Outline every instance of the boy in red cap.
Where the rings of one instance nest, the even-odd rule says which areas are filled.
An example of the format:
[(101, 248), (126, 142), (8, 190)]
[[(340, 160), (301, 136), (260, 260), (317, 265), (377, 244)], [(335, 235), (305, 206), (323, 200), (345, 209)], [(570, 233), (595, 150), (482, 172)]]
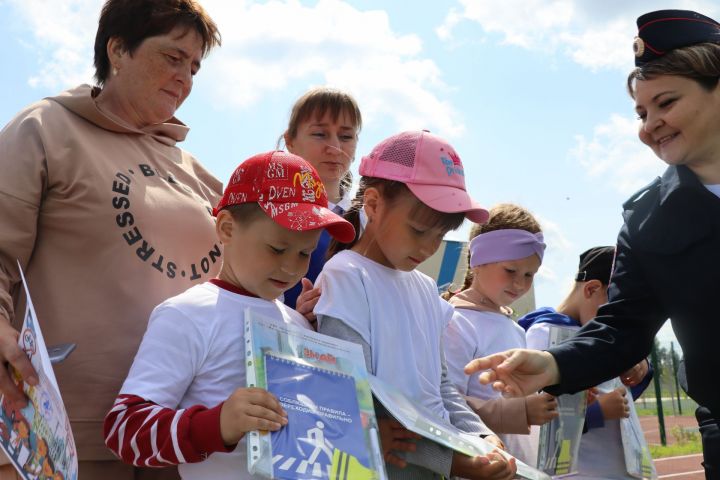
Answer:
[(303, 316), (276, 300), (282, 292), (296, 284), (307, 271), (309, 260), (323, 228), (339, 241), (348, 242), (356, 236), (352, 225), (328, 209), (325, 189), (315, 169), (300, 157), (279, 151), (256, 155), (247, 160), (236, 169), (214, 213), (217, 235), (224, 246), (223, 263), (218, 277), (167, 300), (155, 308), (129, 374), (113, 407), (106, 417), (104, 428), (106, 445), (125, 462), (138, 466), (159, 467), (178, 464), (182, 478), (223, 479), (255, 478), (247, 473), (244, 435), (251, 430), (277, 431), (287, 423), (286, 414), (274, 396), (261, 388), (245, 388), (244, 337), (244, 310), (252, 309), (262, 315), (284, 322), (311, 328)]

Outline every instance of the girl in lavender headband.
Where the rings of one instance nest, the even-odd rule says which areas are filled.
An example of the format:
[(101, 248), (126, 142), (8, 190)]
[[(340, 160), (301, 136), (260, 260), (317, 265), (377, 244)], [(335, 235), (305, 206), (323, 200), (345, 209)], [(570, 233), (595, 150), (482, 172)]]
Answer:
[(531, 288), (534, 276), (541, 264), (545, 248), (542, 232), (536, 219), (524, 208), (510, 204), (500, 204), (491, 209), (488, 222), (473, 229), (469, 248), (468, 271), (464, 285), (460, 292), (445, 295), (455, 307), (455, 313), (445, 333), (446, 357), (450, 377), (463, 395), (467, 395), (468, 403), (488, 426), (499, 435), (506, 445), (508, 452), (525, 462), (533, 464), (535, 453), (529, 434), (531, 425), (542, 425), (557, 416), (557, 403), (553, 396), (543, 393), (521, 398), (506, 399), (490, 387), (481, 385), (474, 376), (468, 377), (463, 370), (467, 362), (475, 358), (511, 348), (525, 348), (525, 332), (509, 316), (512, 311), (507, 306), (519, 299)]

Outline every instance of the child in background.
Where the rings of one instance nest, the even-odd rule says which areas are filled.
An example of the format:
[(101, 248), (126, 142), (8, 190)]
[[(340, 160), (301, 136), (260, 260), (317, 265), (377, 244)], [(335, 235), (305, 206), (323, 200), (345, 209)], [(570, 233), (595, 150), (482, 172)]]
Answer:
[(525, 331), (508, 316), (512, 312), (507, 306), (521, 297), (531, 288), (534, 277), (541, 264), (545, 248), (540, 226), (534, 217), (524, 208), (511, 204), (501, 204), (491, 208), (488, 223), (473, 227), (468, 255), (468, 268), (463, 289), (454, 295), (446, 294), (455, 309), (455, 313), (445, 335), (449, 376), (461, 393), (468, 396), (468, 403), (493, 430), (498, 433), (510, 453), (529, 465), (536, 465), (536, 447), (529, 434), (531, 425), (542, 425), (557, 416), (557, 402), (552, 396), (542, 393), (520, 398), (504, 398), (490, 387), (479, 384), (476, 374), (468, 377), (462, 369), (472, 359), (508, 349), (525, 347)]
[[(547, 350), (551, 324), (578, 329), (596, 316), (598, 308), (609, 301), (607, 291), (611, 275), (615, 248), (611, 246), (591, 248), (581, 254), (578, 271), (573, 289), (556, 310), (549, 307), (541, 308), (527, 314), (519, 320), (519, 324), (526, 330), (527, 348)], [(629, 417), (629, 407), (625, 387), (621, 386), (607, 393), (596, 394), (595, 401), (588, 405), (585, 422), (585, 432), (582, 437), (578, 457), (578, 473), (572, 478), (599, 478), (630, 479), (634, 477), (627, 473), (620, 431), (620, 419)], [(631, 389), (633, 400), (638, 398), (649, 384), (653, 373), (647, 361), (643, 360), (630, 371), (641, 381)]]
[(323, 185), (313, 167), (299, 157), (283, 152), (269, 152), (251, 157), (236, 169), (215, 211), (217, 234), (224, 246), (223, 263), (218, 278), (191, 288), (157, 306), (150, 317), (148, 327), (128, 376), (112, 409), (106, 416), (104, 430), (107, 446), (125, 462), (137, 466), (159, 467), (177, 464), (184, 479), (227, 479), (254, 478), (247, 473), (245, 434), (253, 430), (276, 431), (287, 423), (286, 414), (275, 397), (263, 389), (246, 387), (244, 324), (244, 313), (247, 308), (279, 321), (311, 328), (303, 316), (275, 299), (303, 276), (323, 228), (338, 240), (347, 241), (355, 236), (352, 225), (329, 210)]
[[(362, 176), (357, 194), (347, 217), (360, 233), (354, 242), (330, 246), (335, 254), (326, 264), (319, 278), (322, 294), (316, 308), (319, 332), (361, 344), (369, 372), (394, 386), (442, 419), (469, 433), (481, 435), (493, 434), (472, 411), (447, 378), (442, 343), (442, 334), (452, 314), (452, 307), (438, 296), (435, 281), (415, 269), (438, 249), (445, 234), (461, 225), (465, 218), (475, 222), (484, 222), (488, 212), (472, 200), (465, 190), (463, 166), (455, 150), (441, 138), (424, 131), (398, 133), (380, 143), (362, 160), (359, 170)], [(515, 463), (494, 452), (486, 457), (470, 457), (456, 453), (429, 440), (419, 439), (409, 451), (399, 451), (383, 426), (389, 419), (380, 419), (381, 436), (389, 477), (393, 479), (427, 479), (453, 475), (469, 478), (510, 479), (516, 471)]]
[[(294, 104), (283, 139), (288, 151), (301, 157), (315, 167), (326, 189), (329, 209), (342, 216), (349, 207), (350, 203), (349, 193), (352, 183), (352, 177), (349, 170), (355, 155), (359, 132), (362, 126), (361, 112), (354, 98), (346, 92), (326, 87), (319, 87), (310, 90), (300, 97)], [(314, 320), (312, 310), (320, 293), (313, 285), (325, 262), (330, 239), (329, 233), (322, 232), (316, 250), (312, 253), (308, 271), (303, 280), (284, 293), (284, 303), (292, 308), (296, 308), (310, 319)]]

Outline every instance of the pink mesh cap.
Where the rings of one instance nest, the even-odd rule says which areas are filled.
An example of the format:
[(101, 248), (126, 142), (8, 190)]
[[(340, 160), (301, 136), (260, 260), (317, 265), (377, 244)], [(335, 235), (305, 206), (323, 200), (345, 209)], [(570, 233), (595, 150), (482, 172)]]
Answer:
[(361, 175), (403, 182), (423, 203), (438, 211), (450, 213), (465, 212), (468, 219), (476, 223), (485, 223), (489, 217), (488, 211), (472, 199), (466, 191), (463, 166), (459, 156), (451, 145), (444, 140), (426, 131), (411, 131), (400, 133), (386, 139), (377, 145), (370, 154), (362, 158), (359, 170)]

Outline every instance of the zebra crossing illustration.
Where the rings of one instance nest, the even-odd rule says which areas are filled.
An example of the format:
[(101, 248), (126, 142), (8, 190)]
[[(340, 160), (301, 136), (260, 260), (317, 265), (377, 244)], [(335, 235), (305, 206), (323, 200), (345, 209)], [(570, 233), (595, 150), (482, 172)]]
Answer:
[(311, 463), (307, 460), (301, 460), (295, 457), (285, 457), (282, 455), (275, 455), (272, 462), (274, 470), (278, 473), (282, 474), (282, 472), (292, 472), (310, 477), (319, 478), (329, 478), (331, 471), (331, 464), (326, 464), (324, 465), (318, 462), (314, 463)]

